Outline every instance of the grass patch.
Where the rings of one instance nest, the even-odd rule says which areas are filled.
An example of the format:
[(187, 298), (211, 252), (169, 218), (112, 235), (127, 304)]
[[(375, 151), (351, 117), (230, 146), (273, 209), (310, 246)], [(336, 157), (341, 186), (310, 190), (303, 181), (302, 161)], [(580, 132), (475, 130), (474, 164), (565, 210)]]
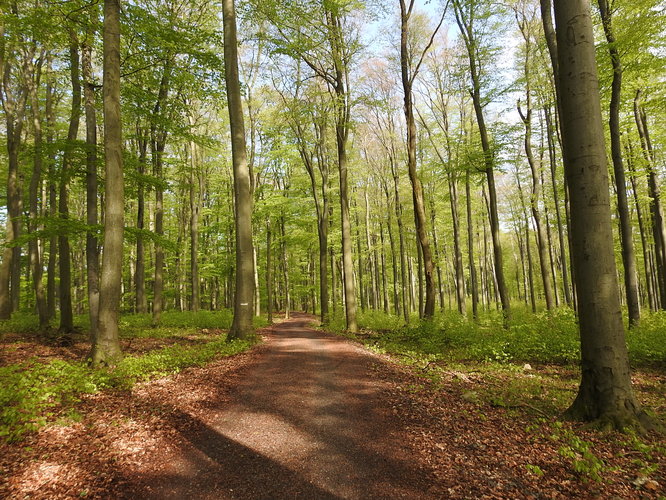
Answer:
[[(174, 345), (154, 350), (142, 355), (125, 357), (113, 369), (92, 369), (83, 361), (74, 361), (55, 360), (48, 363), (31, 360), (24, 363), (0, 367), (0, 438), (10, 442), (18, 441), (26, 433), (37, 429), (50, 420), (56, 407), (68, 407), (77, 402), (81, 395), (94, 393), (109, 388), (129, 389), (138, 382), (173, 374), (187, 367), (203, 365), (217, 357), (233, 355), (249, 348), (252, 343), (245, 341), (227, 342), (226, 335), (218, 336), (208, 342), (196, 345)], [(124, 317), (123, 334), (126, 338), (145, 336), (152, 337), (185, 335), (192, 332), (192, 326), (205, 325), (210, 328), (211, 323), (186, 315), (180, 319), (169, 319), (171, 325), (180, 324), (188, 327), (165, 326), (158, 329), (147, 329), (141, 326), (142, 319)], [(204, 315), (209, 321), (212, 317)]]

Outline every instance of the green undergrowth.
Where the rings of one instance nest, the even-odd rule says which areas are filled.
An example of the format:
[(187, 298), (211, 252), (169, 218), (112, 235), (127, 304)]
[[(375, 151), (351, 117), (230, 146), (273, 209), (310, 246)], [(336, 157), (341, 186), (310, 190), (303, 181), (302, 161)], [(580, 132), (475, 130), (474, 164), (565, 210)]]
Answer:
[[(18, 441), (28, 432), (36, 430), (52, 419), (55, 413), (76, 416), (73, 407), (82, 395), (94, 393), (107, 389), (130, 389), (135, 383), (161, 377), (178, 372), (187, 367), (204, 365), (217, 357), (234, 355), (247, 349), (253, 344), (248, 341), (237, 341), (227, 342), (226, 335), (214, 331), (206, 335), (199, 334), (202, 340), (212, 340), (194, 345), (176, 344), (153, 350), (141, 355), (124, 357), (115, 367), (95, 369), (88, 366), (86, 361), (75, 361), (55, 360), (45, 363), (36, 359), (31, 359), (23, 363), (0, 367), (0, 439), (10, 442)], [(223, 321), (226, 315), (211, 313), (198, 314), (166, 313), (162, 327), (152, 328), (145, 326), (149, 318), (136, 315), (123, 317), (121, 326), (123, 338), (177, 338), (191, 335), (195, 332), (194, 328), (208, 328), (213, 330), (229, 326)]]
[[(352, 336), (366, 343), (391, 353), (400, 354), (410, 353), (419, 356), (435, 356), (440, 359), (451, 361), (475, 361), (509, 363), (551, 363), (564, 365), (577, 363), (580, 357), (578, 328), (574, 312), (567, 308), (535, 314), (520, 308), (513, 308), (509, 329), (502, 328), (502, 319), (498, 310), (482, 314), (478, 321), (473, 321), (455, 312), (449, 311), (438, 314), (430, 321), (420, 321), (414, 316), (406, 327), (402, 318), (376, 311), (361, 312), (358, 319), (361, 333)], [(644, 315), (640, 325), (626, 332), (631, 361), (634, 366), (663, 366), (666, 362), (666, 311)], [(330, 322), (328, 329), (340, 333), (344, 332), (344, 317), (337, 315)]]
[[(430, 382), (427, 386), (453, 388), (465, 400), (475, 405), (481, 416), (488, 407), (502, 408), (510, 415), (521, 415), (531, 422), (528, 431), (535, 436), (552, 441), (557, 445), (558, 453), (573, 475), (583, 481), (604, 482), (612, 471), (595, 449), (593, 442), (586, 440), (576, 427), (558, 420), (575, 396), (580, 379), (578, 326), (573, 311), (566, 309), (536, 314), (515, 307), (508, 330), (504, 329), (499, 312), (484, 313), (476, 323), (454, 312), (439, 313), (432, 321), (422, 322), (413, 316), (406, 327), (402, 318), (376, 311), (359, 313), (360, 333), (352, 334), (344, 332), (344, 317), (336, 316), (330, 322), (327, 329), (362, 342), (372, 351), (390, 355)], [(634, 373), (634, 386), (639, 398), (657, 420), (665, 420), (666, 388), (662, 380), (666, 366), (666, 312), (644, 314), (640, 325), (627, 332), (627, 342), (633, 368), (640, 367)], [(642, 480), (649, 481), (658, 468), (656, 455), (666, 453), (666, 448), (630, 433), (623, 435), (615, 434), (606, 438), (615, 439), (632, 459)], [(544, 472), (538, 465), (527, 464), (526, 471), (540, 477)], [(410, 392), (425, 390), (427, 384), (411, 384), (403, 389)]]
[[(177, 329), (189, 328), (204, 329), (216, 329), (229, 330), (233, 317), (233, 311), (226, 309), (217, 311), (166, 311), (162, 313), (159, 325), (155, 327), (152, 324), (152, 317), (151, 313), (141, 314), (122, 314), (119, 324), (122, 338), (145, 337), (160, 338), (167, 337)], [(20, 312), (13, 315), (11, 319), (0, 321), (0, 336), (9, 333), (35, 333), (39, 330), (38, 317), (32, 312)], [(77, 315), (74, 319), (75, 329), (84, 334), (89, 328), (89, 315)], [(254, 321), (255, 327), (259, 328), (268, 325), (265, 317), (256, 317)], [(58, 325), (57, 318), (51, 324)]]

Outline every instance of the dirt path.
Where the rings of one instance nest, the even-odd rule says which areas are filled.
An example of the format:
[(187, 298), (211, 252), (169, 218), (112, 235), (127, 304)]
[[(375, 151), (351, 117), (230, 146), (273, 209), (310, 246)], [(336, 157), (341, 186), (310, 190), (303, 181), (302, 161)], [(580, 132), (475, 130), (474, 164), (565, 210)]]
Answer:
[(187, 498), (315, 498), (320, 499), (349, 498), (425, 498), (433, 477), (427, 470), (419, 470), (399, 422), (382, 397), (382, 383), (370, 375), (378, 359), (366, 351), (350, 343), (307, 327), (310, 318), (301, 316), (277, 325), (254, 361), (243, 369), (237, 384), (228, 396), (219, 401), (211, 401), (208, 422), (194, 421), (183, 415), (188, 424), (181, 427), (183, 440), (171, 453), (162, 455), (149, 471), (139, 472), (130, 485), (141, 497), (182, 499)]
[(666, 492), (666, 456), (653, 451), (651, 460), (656, 467), (647, 478), (636, 448), (622, 438), (577, 430), (601, 462), (604, 482), (589, 481), (575, 472), (570, 459), (562, 457), (562, 449), (572, 445), (573, 434), (567, 434), (545, 421), (535, 427), (535, 417), (462, 396), (482, 384), (452, 372), (443, 373), (439, 383), (342, 339), (307, 327), (312, 317), (298, 316), (264, 331), (266, 342), (251, 351), (185, 370), (176, 375), (136, 385), (131, 391), (105, 391), (85, 397), (64, 420), (52, 415), (51, 423), (16, 445), (0, 442), (0, 498), (61, 499), (89, 498), (110, 499), (393, 499), (398, 498), (421, 499), (663, 499)]

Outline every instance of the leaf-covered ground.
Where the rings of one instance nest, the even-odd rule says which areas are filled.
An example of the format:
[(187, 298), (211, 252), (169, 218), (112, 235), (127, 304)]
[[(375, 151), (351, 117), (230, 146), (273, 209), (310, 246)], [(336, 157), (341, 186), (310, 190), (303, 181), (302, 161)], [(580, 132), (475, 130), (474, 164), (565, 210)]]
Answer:
[[(56, 410), (45, 427), (14, 444), (0, 444), (0, 498), (422, 498), (663, 498), (666, 493), (666, 462), (664, 438), (656, 435), (640, 438), (616, 434), (603, 434), (556, 422), (538, 399), (539, 386), (544, 394), (556, 393), (559, 379), (564, 389), (574, 383), (576, 374), (556, 366), (524, 367), (488, 374), (477, 367), (445, 365), (409, 367), (355, 344), (308, 328), (302, 316), (265, 331), (265, 343), (246, 353), (220, 359), (172, 376), (135, 385), (131, 390), (106, 391), (85, 396), (75, 407)], [(636, 375), (643, 394), (653, 394), (653, 402), (663, 401), (664, 376), (657, 371)], [(66, 348), (49, 347), (48, 356), (68, 356)], [(529, 385), (534, 400), (525, 397), (514, 384)]]

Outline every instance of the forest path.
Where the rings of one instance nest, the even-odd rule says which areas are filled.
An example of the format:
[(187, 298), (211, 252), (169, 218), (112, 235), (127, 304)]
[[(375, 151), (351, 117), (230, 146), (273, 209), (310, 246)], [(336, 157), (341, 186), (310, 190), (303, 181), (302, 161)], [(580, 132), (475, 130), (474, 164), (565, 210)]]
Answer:
[(297, 315), (291, 319), (275, 325), (251, 362), (240, 368), (230, 390), (220, 392), (220, 397), (207, 401), (208, 410), (201, 421), (191, 414), (183, 414), (181, 425), (175, 425), (182, 437), (175, 448), (159, 454), (146, 469), (138, 470), (127, 486), (142, 498), (248, 498), (277, 499), (281, 498), (344, 499), (377, 498), (430, 498), (428, 491), (437, 482), (431, 472), (421, 469), (398, 417), (383, 393), (391, 384), (375, 373), (378, 364), (384, 363), (380, 358), (353, 343), (308, 327), (311, 316)]

